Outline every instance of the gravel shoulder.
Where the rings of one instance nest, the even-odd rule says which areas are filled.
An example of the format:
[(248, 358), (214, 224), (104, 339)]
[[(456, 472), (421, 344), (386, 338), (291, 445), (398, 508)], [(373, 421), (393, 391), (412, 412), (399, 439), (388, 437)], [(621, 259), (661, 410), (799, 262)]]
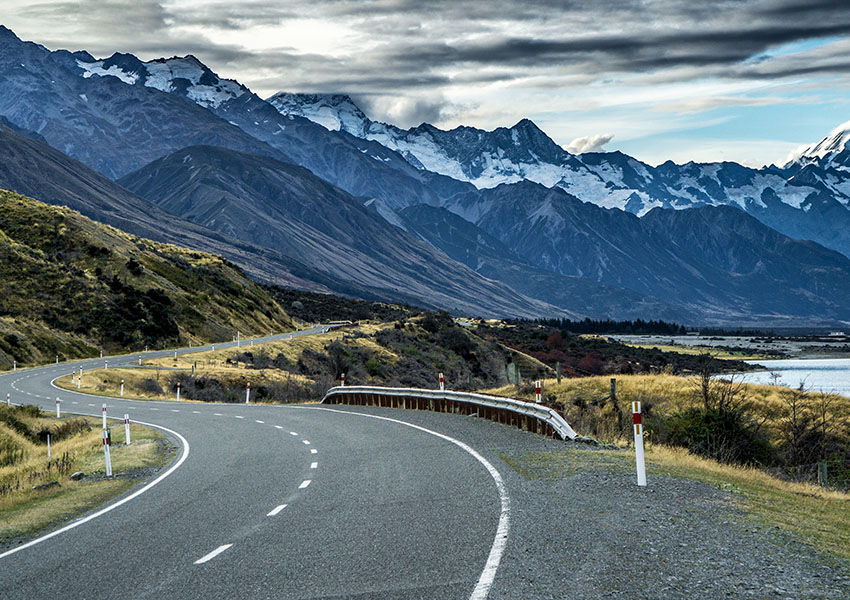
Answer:
[(758, 518), (745, 512), (735, 492), (695, 481), (650, 473), (646, 489), (636, 486), (628, 454), (586, 452), (587, 446), (551, 440), (476, 418), (425, 412), (335, 405), (334, 409), (378, 414), (424, 426), (459, 439), (485, 455), (504, 477), (511, 497), (511, 525), (507, 549), (489, 596), (493, 599), (536, 598), (727, 598), (850, 599), (850, 565), (798, 540), (785, 531), (759, 523)]

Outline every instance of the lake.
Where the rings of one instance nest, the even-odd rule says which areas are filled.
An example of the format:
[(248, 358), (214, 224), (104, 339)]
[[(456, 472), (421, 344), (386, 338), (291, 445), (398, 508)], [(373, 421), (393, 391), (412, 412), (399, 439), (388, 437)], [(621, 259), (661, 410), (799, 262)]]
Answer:
[(845, 396), (850, 396), (850, 358), (840, 359), (791, 359), (746, 361), (751, 364), (757, 364), (765, 366), (769, 371), (743, 374), (743, 380), (747, 382), (769, 384), (774, 383), (771, 373), (776, 373), (780, 376), (776, 383), (792, 388), (796, 388), (803, 382), (807, 390), (839, 393)]

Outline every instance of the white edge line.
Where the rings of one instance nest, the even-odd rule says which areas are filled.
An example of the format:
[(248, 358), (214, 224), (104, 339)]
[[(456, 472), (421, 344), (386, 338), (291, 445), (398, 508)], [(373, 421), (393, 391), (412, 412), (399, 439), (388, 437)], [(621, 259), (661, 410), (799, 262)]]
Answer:
[(183, 445), (183, 453), (176, 463), (171, 466), (168, 470), (143, 487), (126, 497), (68, 525), (43, 536), (0, 554), (0, 559), (4, 558), (17, 552), (47, 540), (103, 515), (139, 496), (161, 482), (183, 464), (189, 455), (190, 449), (188, 441), (177, 432), (160, 425), (134, 420), (134, 423), (152, 427), (165, 431), (177, 437)]
[(303, 489), (309, 486), (312, 480), (305, 480), (300, 484), (299, 489)]
[(281, 512), (281, 511), (287, 507), (287, 504), (283, 504), (278, 506), (268, 513), (267, 516), (274, 516)]
[(219, 547), (215, 550), (194, 562), (196, 565), (205, 563), (206, 562), (217, 556), (232, 546), (234, 544), (226, 544)]
[(304, 407), (300, 410), (320, 410), (348, 415), (353, 415), (392, 422), (416, 429), (453, 443), (471, 455), (485, 467), (495, 482), (500, 498), (501, 510), (496, 533), (489, 555), (482, 572), (471, 595), (469, 600), (485, 600), (488, 594), (493, 582), (506, 546), (510, 527), (510, 501), (505, 484), (499, 472), (494, 466), (475, 450), (466, 444), (448, 436), (414, 424), (399, 420), (381, 416), (319, 407)]

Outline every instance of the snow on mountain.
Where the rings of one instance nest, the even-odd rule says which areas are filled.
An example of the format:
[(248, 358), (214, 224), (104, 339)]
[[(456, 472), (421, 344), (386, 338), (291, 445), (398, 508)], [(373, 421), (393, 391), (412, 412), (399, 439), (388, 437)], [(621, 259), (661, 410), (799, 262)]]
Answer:
[(847, 145), (850, 140), (850, 120), (833, 129), (825, 138), (816, 143), (802, 146), (790, 155), (786, 163), (786, 168), (793, 165), (798, 165), (803, 166), (815, 162), (829, 161), (829, 159), (845, 150)]
[(247, 88), (233, 80), (220, 78), (194, 56), (163, 58), (143, 62), (131, 55), (117, 53), (108, 59), (98, 60), (89, 57), (77, 58), (76, 63), (81, 70), (83, 78), (112, 76), (130, 85), (141, 84), (161, 91), (183, 95), (189, 100), (207, 108), (215, 108), (227, 101), (239, 97), (248, 92)]
[(283, 114), (301, 116), (319, 124), (332, 131), (346, 131), (357, 137), (365, 137), (363, 125), (368, 122), (368, 118), (354, 103), (349, 96), (341, 94), (306, 94), (279, 92), (266, 100)]

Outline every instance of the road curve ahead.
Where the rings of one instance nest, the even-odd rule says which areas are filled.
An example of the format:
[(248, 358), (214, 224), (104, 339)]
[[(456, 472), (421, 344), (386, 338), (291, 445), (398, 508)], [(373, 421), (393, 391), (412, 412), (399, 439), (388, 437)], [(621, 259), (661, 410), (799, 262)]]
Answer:
[[(0, 394), (12, 393), (13, 402), (36, 404), (53, 411), (56, 397), (61, 398), (63, 411), (99, 416), (105, 400), (109, 417), (124, 417), (166, 428), (178, 447), (178, 467), (136, 496), (71, 529), (26, 547), (0, 548), (0, 598), (281, 598), (486, 599), (491, 582), (498, 586), (498, 565), (508, 540), (510, 499), (496, 467), (467, 443), (430, 428), (403, 423), (405, 415), (397, 410), (370, 416), (349, 408), (149, 402), (99, 398), (53, 388), (51, 380), (81, 366), (86, 370), (104, 366), (99, 358), (0, 375)], [(110, 367), (137, 361), (138, 355), (109, 358)], [(151, 358), (173, 352), (147, 353)]]

